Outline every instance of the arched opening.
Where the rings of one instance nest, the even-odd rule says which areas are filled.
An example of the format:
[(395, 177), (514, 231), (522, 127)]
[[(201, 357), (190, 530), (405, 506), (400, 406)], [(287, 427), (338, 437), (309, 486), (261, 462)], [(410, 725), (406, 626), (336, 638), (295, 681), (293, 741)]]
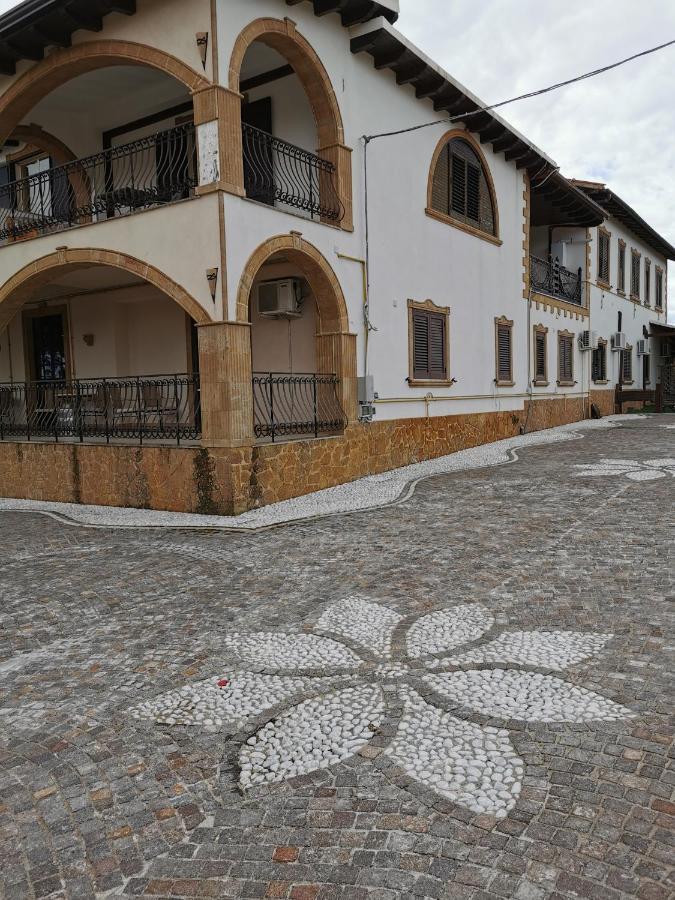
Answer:
[(230, 89), (243, 95), (241, 111), (244, 191), (249, 198), (315, 219), (351, 227), (351, 164), (349, 151), (344, 146), (344, 131), (339, 106), (326, 70), (313, 48), (298, 32), (291, 20), (259, 19), (252, 23), (238, 36), (233, 52), (229, 72)]
[(96, 442), (197, 442), (202, 428), (199, 401), (199, 362), (196, 325), (208, 318), (197, 302), (163, 274), (135, 260), (104, 251), (62, 251), (36, 261), (0, 288), (0, 439)]
[(242, 278), (237, 303), (237, 321), (250, 323), (254, 395), (255, 434), (257, 438), (275, 440), (340, 433), (354, 416), (353, 394), (356, 377), (355, 335), (350, 334), (346, 302), (340, 285), (332, 269), (317, 249), (297, 235), (276, 237), (262, 245), (249, 260)]
[(108, 219), (192, 196), (197, 183), (197, 170), (192, 91), (207, 84), (206, 79), (173, 58), (141, 45), (112, 41), (93, 42), (56, 52), (27, 71), (0, 98), (0, 243), (11, 242), (93, 221)]

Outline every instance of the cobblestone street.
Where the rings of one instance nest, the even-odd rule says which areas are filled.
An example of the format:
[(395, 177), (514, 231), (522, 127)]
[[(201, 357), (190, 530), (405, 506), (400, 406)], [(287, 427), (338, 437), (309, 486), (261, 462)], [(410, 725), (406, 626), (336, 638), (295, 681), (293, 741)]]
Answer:
[(566, 898), (665, 900), (674, 896), (673, 864), (675, 839), (672, 614), (675, 592), (675, 415), (633, 418), (561, 443), (526, 447), (513, 463), (427, 478), (406, 502), (248, 533), (195, 530), (87, 528), (34, 512), (0, 511), (0, 896), (12, 900), (42, 897), (270, 897), (296, 900), (423, 897), (465, 900)]

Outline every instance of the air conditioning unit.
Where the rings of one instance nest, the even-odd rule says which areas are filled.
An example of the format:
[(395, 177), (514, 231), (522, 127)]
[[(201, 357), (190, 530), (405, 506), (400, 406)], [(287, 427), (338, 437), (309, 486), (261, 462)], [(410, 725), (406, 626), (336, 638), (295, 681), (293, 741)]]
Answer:
[(579, 346), (582, 351), (594, 350), (598, 348), (598, 334), (594, 331), (584, 330), (579, 337)]
[(627, 343), (625, 333), (621, 332), (617, 332), (611, 336), (611, 347), (612, 351), (625, 351)]
[(649, 341), (646, 339), (641, 339), (637, 341), (637, 352), (638, 356), (646, 356), (650, 355)]
[(259, 283), (257, 287), (257, 308), (260, 316), (269, 317), (298, 317), (302, 315), (301, 305), (302, 299), (302, 283), (300, 279), (290, 278), (291, 279), (272, 280)]

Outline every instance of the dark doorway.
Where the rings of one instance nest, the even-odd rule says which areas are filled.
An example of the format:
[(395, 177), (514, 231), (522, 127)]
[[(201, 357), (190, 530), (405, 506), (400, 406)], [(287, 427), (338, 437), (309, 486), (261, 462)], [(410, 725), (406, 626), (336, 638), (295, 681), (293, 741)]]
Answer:
[(260, 100), (244, 104), (242, 108), (244, 175), (244, 184), (247, 197), (274, 206), (275, 198), (274, 165), (272, 142), (272, 99), (268, 97)]
[(28, 360), (30, 379), (34, 381), (64, 381), (68, 377), (67, 354), (67, 330), (64, 312), (52, 312), (48, 313), (28, 314), (26, 322)]

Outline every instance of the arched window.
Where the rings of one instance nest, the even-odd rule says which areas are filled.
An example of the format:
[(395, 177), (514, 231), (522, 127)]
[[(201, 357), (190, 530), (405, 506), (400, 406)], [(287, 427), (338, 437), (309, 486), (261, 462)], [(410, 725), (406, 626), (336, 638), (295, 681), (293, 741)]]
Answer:
[(433, 211), (493, 237), (497, 237), (497, 214), (489, 175), (478, 153), (465, 137), (453, 137), (444, 141), (436, 153), (430, 188), (430, 206)]

